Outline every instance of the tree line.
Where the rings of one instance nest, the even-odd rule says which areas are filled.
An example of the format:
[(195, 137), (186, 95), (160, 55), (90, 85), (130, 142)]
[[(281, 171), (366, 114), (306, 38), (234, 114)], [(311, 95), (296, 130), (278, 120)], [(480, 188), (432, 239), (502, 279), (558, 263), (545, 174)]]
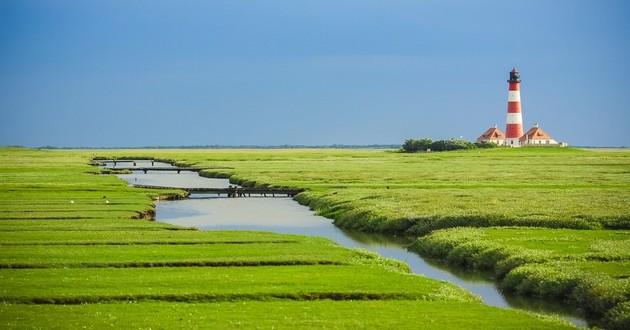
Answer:
[(421, 139), (407, 139), (402, 146), (402, 151), (411, 153), (416, 152), (446, 151), (474, 149), (481, 148), (493, 148), (498, 146), (493, 143), (475, 143), (461, 139), (456, 139), (440, 140), (434, 141), (428, 138), (423, 138)]

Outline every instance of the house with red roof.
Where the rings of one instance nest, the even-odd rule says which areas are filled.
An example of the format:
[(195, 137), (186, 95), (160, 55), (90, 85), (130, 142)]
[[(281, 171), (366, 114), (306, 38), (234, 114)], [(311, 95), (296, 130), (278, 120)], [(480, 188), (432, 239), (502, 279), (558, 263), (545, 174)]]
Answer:
[[(567, 143), (559, 143), (541, 128), (536, 124), (520, 137), (517, 145), (512, 145), (513, 147), (530, 146), (567, 146)], [(496, 125), (487, 130), (480, 136), (476, 140), (477, 143), (494, 143), (500, 146), (506, 145), (505, 135)]]
[(491, 142), (496, 144), (498, 145), (502, 145), (504, 144), (505, 134), (496, 126), (498, 125), (494, 125), (494, 127), (490, 128), (479, 137), (477, 138), (476, 142), (479, 143), (487, 143)]
[(544, 131), (540, 128), (538, 124), (534, 124), (536, 125), (526, 132), (523, 136), (519, 138), (520, 146), (556, 146), (561, 145)]
[(505, 134), (496, 126), (498, 125), (494, 125), (494, 127), (491, 127), (477, 138), (477, 143), (492, 142), (502, 146), (505, 140)]

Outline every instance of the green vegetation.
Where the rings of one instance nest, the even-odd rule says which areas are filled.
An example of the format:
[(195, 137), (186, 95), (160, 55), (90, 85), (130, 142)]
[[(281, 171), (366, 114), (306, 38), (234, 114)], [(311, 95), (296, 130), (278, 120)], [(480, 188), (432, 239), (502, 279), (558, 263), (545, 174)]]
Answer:
[(545, 298), (564, 300), (581, 308), (586, 314), (604, 318), (604, 322), (609, 328), (623, 329), (629, 327), (630, 317), (627, 308), (630, 297), (630, 231), (596, 230), (578, 230), (534, 228), (467, 228), (463, 227), (437, 231), (419, 239), (410, 249), (425, 255), (446, 260), (451, 264), (478, 269), (492, 270), (501, 281), (501, 287), (508, 292)]
[[(317, 242), (313, 239), (291, 239), (287, 237), (275, 240), (265, 236), (260, 242), (252, 239), (223, 241), (210, 239), (203, 240), (206, 235), (192, 236), (193, 232), (181, 236), (177, 233), (159, 234), (169, 239), (155, 237), (154, 241), (147, 237), (131, 241), (126, 237), (122, 240), (118, 240), (118, 236), (138, 237), (138, 233), (124, 231), (113, 234), (110, 239), (104, 240), (100, 237), (89, 240), (77, 240), (83, 232), (65, 232), (60, 235), (56, 233), (41, 236), (37, 239), (26, 244), (5, 244), (0, 251), (0, 267), (7, 268), (76, 268), (99, 267), (145, 267), (168, 266), (230, 266), (251, 265), (344, 264), (353, 256), (349, 251), (338, 246), (331, 245), (329, 241)], [(23, 234), (12, 233), (8, 240), (23, 238)], [(66, 236), (76, 238), (68, 241), (62, 238)], [(224, 255), (226, 250), (230, 251), (229, 256)], [(88, 233), (85, 238), (92, 236)]]
[[(6, 148), (1, 150), (0, 187), (0, 220), (11, 219), (92, 219), (139, 218), (150, 217), (154, 209), (153, 201), (146, 196), (158, 196), (154, 191), (131, 188), (124, 182), (113, 176), (97, 175), (90, 173), (100, 173), (88, 164), (90, 156), (83, 153), (73, 153), (58, 151), (42, 151)], [(160, 193), (164, 195), (172, 194), (183, 195), (181, 191), (168, 190)]]
[[(532, 316), (503, 309), (492, 309), (489, 316), (489, 309), (483, 305), (460, 302), (394, 300), (384, 301), (342, 301), (326, 300), (304, 301), (271, 300), (269, 301), (230, 301), (210, 303), (160, 302), (124, 303), (73, 305), (0, 305), (0, 312), (10, 316), (5, 319), (4, 326), (11, 328), (44, 328), (49, 329), (86, 328), (162, 328), (167, 329), (184, 328), (188, 329), (203, 328), (220, 329), (249, 328), (346, 329), (369, 328), (376, 329), (459, 329), (465, 327), (469, 329), (574, 329), (567, 325), (561, 325), (549, 319), (537, 319)], [(59, 315), (63, 315), (64, 323), (59, 324)], [(488, 322), (489, 317), (495, 318), (496, 322)]]
[[(310, 189), (296, 197), (299, 202), (334, 220), (338, 227), (374, 232), (422, 236), (428, 235), (437, 230), (458, 227), (534, 227), (552, 229), (577, 229), (557, 251), (539, 250), (521, 247), (527, 251), (520, 255), (510, 241), (501, 242), (499, 247), (467, 253), (464, 248), (454, 249), (452, 258), (458, 255), (462, 265), (496, 270), (506, 289), (520, 294), (538, 296), (572, 302), (589, 314), (605, 318), (611, 328), (628, 328), (628, 289), (623, 283), (630, 264), (627, 259), (615, 259), (598, 252), (598, 258), (573, 258), (573, 241), (580, 241), (587, 245), (606, 244), (619, 250), (628, 246), (627, 238), (602, 243), (591, 233), (600, 232), (623, 233), (630, 228), (630, 154), (627, 150), (585, 150), (570, 148), (493, 148), (434, 153), (404, 153), (382, 150), (141, 150), (137, 154), (167, 160), (178, 160), (181, 164), (205, 166), (231, 166), (230, 170), (203, 171), (204, 176), (230, 178), (232, 182), (248, 186), (289, 186)], [(544, 266), (564, 276), (556, 280), (564, 284), (552, 294), (543, 294), (541, 290), (524, 284), (524, 270)], [(458, 237), (461, 243), (472, 239), (449, 231), (439, 238)], [(118, 150), (99, 154), (105, 157), (124, 154)], [(539, 281), (539, 277), (528, 276), (530, 284)], [(593, 281), (576, 281), (585, 276)], [(555, 288), (555, 282), (549, 282), (546, 286)], [(506, 230), (508, 236), (515, 233)], [(431, 256), (430, 251), (421, 250)], [(545, 232), (537, 231), (534, 236)]]
[(454, 139), (433, 141), (427, 138), (420, 139), (407, 139), (402, 146), (402, 151), (411, 153), (416, 152), (452, 151), (457, 150), (467, 150), (481, 148), (494, 148), (498, 146), (493, 143), (474, 143), (460, 139)]
[[(230, 170), (207, 170), (200, 173), (205, 176), (230, 178), (232, 182), (248, 186), (267, 186), (308, 188), (308, 192), (298, 195), (297, 200), (323, 215), (335, 219), (338, 226), (368, 231), (415, 235), (423, 235), (437, 229), (461, 226), (527, 226), (581, 229), (630, 229), (630, 151), (593, 150), (543, 148), (503, 148), (468, 150), (452, 152), (412, 154), (378, 150), (140, 150), (136, 155), (164, 160), (175, 160), (184, 165), (211, 166), (230, 166)], [(98, 153), (103, 157), (130, 154), (130, 150)]]
[[(260, 232), (207, 232), (137, 219), (152, 216), (154, 199), (161, 194), (182, 194), (177, 190), (156, 192), (128, 187), (114, 176), (96, 174), (98, 170), (87, 164), (95, 154), (83, 151), (46, 151), (6, 148), (0, 150), (0, 328), (97, 328), (108, 327), (143, 328), (326, 327), (353, 328), (357, 327), (444, 328), (506, 328), (559, 329), (572, 327), (561, 320), (485, 306), (475, 296), (453, 285), (409, 274), (406, 265), (363, 251), (342, 248), (325, 239)], [(179, 152), (158, 157), (185, 159)]]

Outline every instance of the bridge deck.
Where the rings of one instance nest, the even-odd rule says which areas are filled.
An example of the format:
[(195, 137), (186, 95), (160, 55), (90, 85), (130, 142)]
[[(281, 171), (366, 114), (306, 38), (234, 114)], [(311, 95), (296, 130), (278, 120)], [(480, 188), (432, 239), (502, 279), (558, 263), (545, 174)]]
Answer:
[(253, 195), (268, 197), (284, 196), (293, 197), (298, 194), (305, 191), (304, 189), (294, 188), (245, 188), (241, 187), (219, 188), (195, 188), (173, 187), (154, 186), (146, 185), (134, 185), (134, 187), (153, 189), (177, 189), (186, 191), (190, 194), (210, 194), (225, 195), (229, 197), (250, 197)]
[(145, 174), (149, 171), (176, 171), (178, 174), (182, 171), (189, 171), (198, 172), (203, 170), (212, 169), (233, 169), (230, 167), (179, 167), (171, 166), (167, 167), (153, 166), (134, 166), (132, 167), (108, 167), (105, 169), (116, 170), (120, 170), (143, 171)]

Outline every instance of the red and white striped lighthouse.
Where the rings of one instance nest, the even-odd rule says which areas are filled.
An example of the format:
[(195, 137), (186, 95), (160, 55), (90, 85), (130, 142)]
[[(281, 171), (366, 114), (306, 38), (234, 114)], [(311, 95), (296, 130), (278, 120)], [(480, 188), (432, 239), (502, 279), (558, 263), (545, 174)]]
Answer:
[(523, 134), (523, 129), (521, 108), (520, 89), (520, 74), (514, 67), (510, 74), (508, 99), (507, 120), (505, 141), (505, 145), (510, 146), (520, 146), (519, 139)]

